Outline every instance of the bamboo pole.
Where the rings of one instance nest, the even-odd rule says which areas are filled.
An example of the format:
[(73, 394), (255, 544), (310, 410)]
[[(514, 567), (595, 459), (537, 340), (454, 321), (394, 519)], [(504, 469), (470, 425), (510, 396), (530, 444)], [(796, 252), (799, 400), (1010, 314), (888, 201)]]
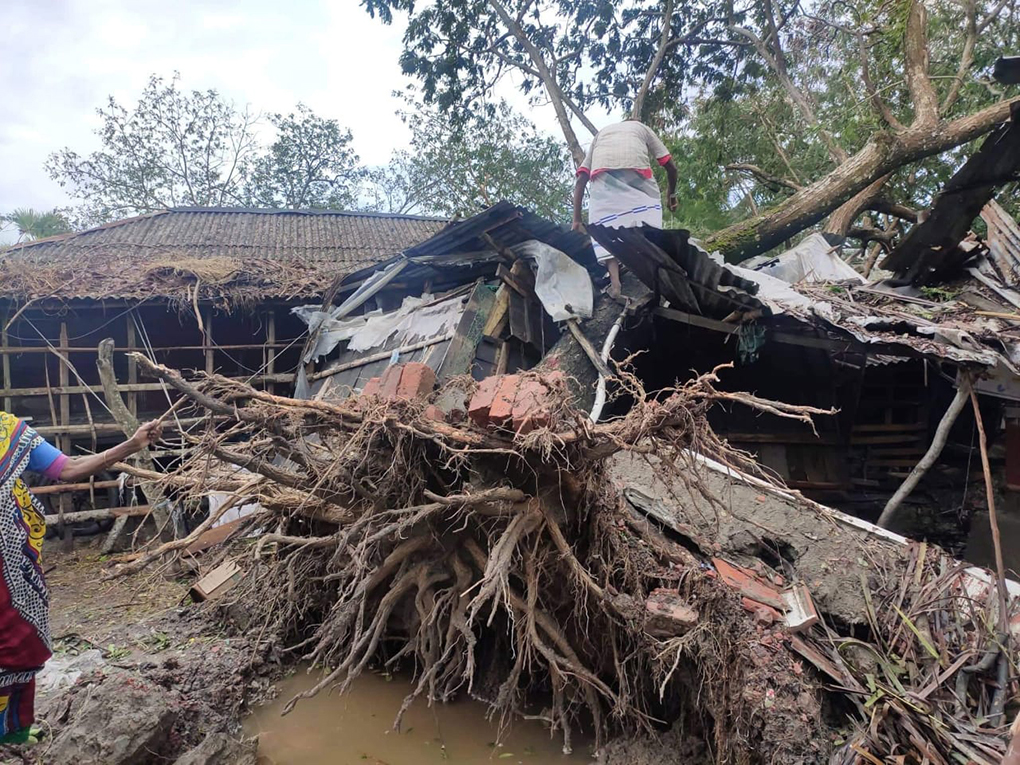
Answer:
[(888, 528), (901, 504), (910, 494), (924, 475), (938, 459), (945, 445), (952, 427), (967, 401), (970, 385), (962, 377), (953, 400), (941, 419), (931, 444), (925, 454), (887, 503), (876, 524), (882, 528)]
[(1006, 690), (1009, 679), (1008, 668), (1010, 664), (1008, 654), (1010, 632), (1009, 627), (1008, 604), (1004, 561), (1002, 554), (1000, 530), (998, 525), (993, 482), (987, 448), (987, 439), (977, 397), (972, 388), (968, 385), (972, 405), (977, 426), (991, 532), (996, 568), (996, 583), (998, 612), (998, 638), (1002, 646), (1002, 654), (999, 658), (998, 672), (999, 688), (994, 695), (989, 717), (990, 724), (997, 728), (1002, 722)]

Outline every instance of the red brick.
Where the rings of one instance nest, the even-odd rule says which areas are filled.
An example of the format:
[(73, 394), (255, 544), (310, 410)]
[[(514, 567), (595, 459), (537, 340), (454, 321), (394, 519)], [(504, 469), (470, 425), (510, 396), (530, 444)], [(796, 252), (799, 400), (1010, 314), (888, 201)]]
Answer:
[(468, 405), (468, 416), (477, 424), (483, 427), (487, 425), (489, 413), (502, 379), (500, 376), (491, 376), (482, 380), (479, 384)]
[(408, 400), (427, 397), (435, 387), (436, 379), (435, 372), (425, 364), (417, 362), (403, 364), (403, 367), (398, 386), (397, 397)]
[(650, 635), (661, 638), (668, 638), (684, 634), (697, 625), (699, 617), (697, 611), (689, 607), (679, 594), (675, 591), (664, 588), (657, 588), (650, 593), (645, 604), (645, 618), (644, 630)]
[(749, 570), (728, 562), (719, 558), (712, 558), (712, 562), (723, 582), (751, 600), (764, 604), (781, 611), (786, 611), (786, 604), (780, 592), (773, 587), (756, 576)]
[(755, 620), (766, 626), (775, 623), (782, 623), (784, 619), (783, 615), (777, 610), (769, 606), (746, 597), (741, 597), (741, 603), (744, 609), (755, 615)]
[(394, 400), (397, 396), (402, 369), (402, 365), (393, 365), (388, 367), (382, 375), (379, 396), (385, 400), (390, 401)]
[(512, 412), (513, 426), (518, 433), (527, 433), (539, 427), (547, 427), (550, 420), (550, 410), (548, 398), (549, 391), (541, 381), (534, 378), (527, 378), (520, 382)]
[(373, 398), (379, 395), (381, 387), (381, 379), (378, 377), (373, 377), (364, 386), (360, 394), (362, 398)]
[(438, 422), (443, 422), (447, 419), (445, 413), (437, 406), (430, 404), (425, 408), (425, 418)]
[(507, 425), (511, 420), (521, 378), (517, 375), (507, 375), (503, 376), (489, 412), (488, 421), (490, 425), (501, 427)]

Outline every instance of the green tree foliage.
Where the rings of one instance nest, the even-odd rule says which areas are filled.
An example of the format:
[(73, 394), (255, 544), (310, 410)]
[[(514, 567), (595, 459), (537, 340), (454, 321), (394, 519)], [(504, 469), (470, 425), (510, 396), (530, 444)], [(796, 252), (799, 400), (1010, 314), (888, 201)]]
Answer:
[(301, 104), (295, 113), (270, 115), (267, 120), (277, 133), (273, 143), (264, 148), (259, 140), (260, 116), (237, 108), (213, 90), (184, 92), (176, 75), (168, 81), (153, 75), (135, 106), (129, 110), (110, 97), (105, 108), (97, 109), (103, 125), (96, 131), (102, 148), (85, 156), (69, 148), (51, 154), (46, 170), (80, 202), (75, 211), (82, 224), (95, 224), (132, 215), (181, 206), (350, 207), (357, 198), (361, 170), (350, 144), (352, 135), (335, 121), (319, 117)]
[(359, 163), (359, 158), (351, 146), (352, 134), (336, 121), (316, 116), (306, 105), (298, 104), (296, 113), (271, 115), (268, 120), (276, 130), (276, 138), (266, 151), (253, 161), (244, 187), (247, 203), (257, 207), (299, 209), (353, 209), (357, 204), (360, 186), (365, 174)]
[(14, 226), (18, 233), (18, 241), (32, 241), (70, 232), (72, 228), (64, 213), (58, 209), (47, 211), (37, 211), (31, 208), (19, 208), (6, 215), (0, 217), (0, 222), (6, 222)]
[(569, 215), (573, 172), (569, 157), (561, 142), (538, 132), (534, 124), (502, 102), (478, 110), (475, 116), (454, 124), (436, 109), (412, 102), (409, 110), (401, 115), (412, 131), (410, 151), (396, 151), (389, 165), (373, 173), (370, 194), (375, 208), (392, 212), (410, 212), (448, 216), (469, 216), (501, 200), (523, 205), (543, 216), (556, 220), (565, 220)]
[(216, 206), (243, 203), (244, 182), (255, 156), (257, 142), (253, 128), (256, 118), (248, 112), (239, 112), (214, 90), (185, 92), (179, 88), (179, 74), (168, 81), (153, 75), (134, 108), (129, 110), (110, 97), (105, 108), (96, 110), (103, 124), (96, 132), (103, 147), (84, 157), (68, 147), (50, 156), (46, 166), (51, 176), (81, 202), (77, 212), (84, 222), (94, 223), (177, 206)]
[[(708, 242), (738, 260), (770, 248), (831, 215), (839, 231), (855, 232), (854, 222), (894, 203), (922, 206), (960, 159), (962, 148), (1006, 118), (1018, 91), (997, 86), (988, 80), (988, 65), (995, 56), (1020, 47), (1016, 5), (1008, 0), (821, 0), (807, 5), (796, 0), (706, 0), (406, 0), (362, 0), (363, 7), (386, 22), (399, 12), (409, 18), (401, 61), (404, 71), (421, 81), (425, 100), (457, 118), (473, 111), (509, 73), (526, 94), (543, 93), (555, 109), (566, 144), (577, 161), (582, 153), (577, 128), (595, 130), (584, 112), (594, 106), (635, 114), (681, 143), (694, 139), (709, 144), (685, 157), (689, 181), (698, 177), (722, 183), (725, 193), (701, 190), (700, 202), (726, 200), (704, 223), (750, 214)], [(692, 166), (690, 157), (713, 158), (714, 168)]]

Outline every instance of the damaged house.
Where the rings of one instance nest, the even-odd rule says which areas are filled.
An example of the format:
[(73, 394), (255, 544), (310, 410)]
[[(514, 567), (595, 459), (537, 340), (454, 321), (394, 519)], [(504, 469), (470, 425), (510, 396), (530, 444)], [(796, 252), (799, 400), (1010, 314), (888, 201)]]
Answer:
[[(1019, 585), (1007, 580), (996, 507), (1011, 486), (1020, 317), (1018, 227), (981, 189), (967, 163), (961, 184), (973, 213), (962, 227), (937, 204), (904, 244), (880, 265), (886, 272), (868, 283), (839, 259), (837, 243), (815, 234), (779, 256), (737, 267), (722, 262), (679, 231), (591, 228), (591, 235), (627, 267), (620, 301), (603, 294), (589, 239), (505, 203), (448, 225), (346, 275), (320, 298), (287, 306), (307, 330), (294, 357), (294, 396), (276, 395), (231, 374), (188, 375), (147, 355), (132, 354), (140, 375), (183, 396), (177, 416), (218, 423), (193, 434), (190, 450), (159, 485), (180, 506), (196, 506), (215, 492), (224, 498), (186, 538), (118, 556), (114, 573), (131, 573), (186, 548), (187, 563), (219, 584), (202, 595), (223, 600), (236, 629), (323, 670), (314, 685), (291, 698), (284, 711), (325, 689), (347, 690), (366, 669), (402, 667), (414, 676), (395, 724), (416, 697), (439, 703), (467, 695), (482, 699), (504, 724), (535, 709), (568, 753), (585, 732), (599, 749), (621, 734), (648, 740), (656, 762), (998, 763), (1004, 759), (1015, 709)], [(978, 508), (989, 515), (991, 571), (961, 562), (966, 526)], [(979, 237), (965, 231), (979, 211), (988, 231)]]
[[(142, 421), (161, 415), (178, 395), (158, 382), (141, 379), (129, 353), (138, 351), (154, 361), (181, 369), (216, 372), (274, 393), (292, 391), (305, 327), (291, 312), (291, 307), (332, 294), (342, 274), (378, 263), (439, 230), (443, 221), (409, 216), (323, 212), (180, 208), (114, 222), (93, 229), (17, 245), (0, 254), (2, 334), (0, 353), (4, 409), (16, 413), (68, 454), (99, 450), (123, 440), (123, 429), (103, 403), (101, 379), (96, 365), (101, 341), (110, 337), (114, 346), (107, 350), (115, 379), (132, 418)], [(116, 481), (111, 478), (74, 492), (82, 504), (117, 507)], [(196, 421), (172, 417), (167, 427), (193, 427)], [(45, 492), (58, 489), (66, 501), (66, 487), (48, 487), (39, 495), (50, 501), (59, 495)], [(61, 501), (60, 510), (72, 511), (71, 502)]]
[[(939, 499), (938, 468), (955, 472), (944, 483), (994, 511), (987, 445), (1001, 438), (1017, 376), (1011, 342), (1014, 288), (997, 260), (1016, 228), (994, 204), (983, 209), (990, 232), (936, 282), (903, 278), (865, 284), (820, 234), (755, 268), (721, 264), (680, 231), (592, 229), (591, 234), (628, 268), (624, 299), (615, 303), (591, 288), (601, 277), (587, 240), (502, 203), (343, 281), (346, 297), (295, 311), (310, 327), (293, 399), (273, 398), (218, 376), (197, 384), (149, 362), (144, 370), (229, 422), (240, 440), (228, 448), (211, 439), (196, 447), (246, 471), (209, 481), (188, 463), (167, 480), (187, 497), (213, 490), (247, 498), (257, 483), (259, 504), (232, 523), (227, 542), (258, 530), (255, 560), (242, 553), (230, 564), (249, 573), (231, 594), (271, 633), (305, 647), (304, 658), (333, 669), (286, 706), (334, 685), (343, 689), (373, 663), (410, 662), (417, 677), (409, 696), (441, 701), (472, 692), (509, 719), (526, 699), (552, 699), (548, 722), (570, 748), (576, 731), (655, 733), (667, 758), (676, 740), (661, 736), (663, 721), (706, 743), (705, 761), (727, 761), (755, 750), (763, 761), (857, 763), (900, 751), (904, 762), (998, 762), (1003, 752), (1018, 585), (995, 573), (958, 563), (939, 549), (872, 525), (904, 491), (921, 505), (953, 506), (952, 526), (963, 523), (951, 499)], [(917, 540), (937, 537), (923, 517), (910, 532)], [(157, 557), (159, 550), (125, 559), (128, 571)], [(292, 593), (268, 603), (266, 591)]]

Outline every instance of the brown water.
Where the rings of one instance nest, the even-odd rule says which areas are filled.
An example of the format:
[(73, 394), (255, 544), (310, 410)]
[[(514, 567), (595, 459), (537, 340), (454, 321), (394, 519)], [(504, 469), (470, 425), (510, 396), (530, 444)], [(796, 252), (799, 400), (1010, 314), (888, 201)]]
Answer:
[(410, 687), (407, 678), (367, 674), (359, 678), (345, 697), (323, 692), (314, 698), (302, 700), (290, 714), (281, 718), (282, 707), (295, 694), (313, 686), (318, 677), (301, 672), (277, 684), (281, 693), (275, 701), (254, 711), (244, 724), (246, 735), (259, 735), (259, 765), (488, 765), (579, 765), (591, 762), (586, 743), (575, 741), (575, 754), (563, 756), (560, 736), (551, 738), (540, 721), (516, 721), (499, 746), (495, 744), (497, 725), (486, 720), (484, 704), (469, 700), (430, 707), (419, 698), (404, 715), (400, 732), (391, 729), (395, 715)]

